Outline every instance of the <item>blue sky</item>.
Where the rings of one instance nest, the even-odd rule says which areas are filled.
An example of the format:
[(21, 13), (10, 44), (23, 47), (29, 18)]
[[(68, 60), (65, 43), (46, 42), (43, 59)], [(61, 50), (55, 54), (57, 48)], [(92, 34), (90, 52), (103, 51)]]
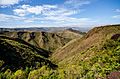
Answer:
[(55, 27), (72, 26), (85, 27), (102, 25), (113, 24), (119, 24), (120, 22), (120, 0), (0, 0), (0, 27), (15, 27), (19, 28), (26, 27)]

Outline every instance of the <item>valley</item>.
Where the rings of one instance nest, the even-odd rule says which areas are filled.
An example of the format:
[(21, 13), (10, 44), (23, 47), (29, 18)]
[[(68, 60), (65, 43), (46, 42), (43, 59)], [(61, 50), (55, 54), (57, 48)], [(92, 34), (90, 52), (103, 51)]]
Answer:
[(29, 30), (23, 30), (23, 29), (19, 31), (12, 30), (12, 31), (8, 29), (0, 32), (0, 79), (113, 79), (119, 79), (120, 77), (120, 28), (120, 24), (115, 24), (117, 25), (110, 25), (95, 27), (88, 31), (89, 32), (84, 32), (77, 30), (73, 28), (69, 28), (62, 30), (47, 31)]

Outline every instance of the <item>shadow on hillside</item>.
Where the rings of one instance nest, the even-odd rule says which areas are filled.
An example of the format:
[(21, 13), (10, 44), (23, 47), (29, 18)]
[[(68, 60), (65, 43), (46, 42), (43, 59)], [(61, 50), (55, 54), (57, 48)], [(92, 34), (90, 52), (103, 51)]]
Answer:
[[(3, 60), (4, 62), (2, 66), (0, 68), (1, 71), (5, 71), (7, 69), (12, 69), (10, 70), (14, 71), (18, 69), (25, 69), (27, 67), (37, 68), (38, 66), (41, 67), (45, 65), (46, 65), (51, 68), (54, 69), (58, 66), (54, 64), (50, 61), (45, 58), (43, 58), (39, 56), (32, 54), (31, 51), (27, 51), (27, 48), (25, 51), (25, 49), (23, 50), (15, 46), (12, 46), (12, 45), (8, 43), (3, 40), (0, 40), (0, 60)], [(31, 49), (33, 51), (38, 51), (36, 52), (40, 53), (40, 55), (48, 57), (49, 56), (45, 54), (50, 53), (45, 51), (45, 50), (39, 48), (35, 48), (35, 46), (33, 46), (24, 41), (21, 40), (16, 38), (11, 38), (3, 36), (0, 36), (0, 38), (12, 40), (17, 41), (19, 41), (19, 43), (22, 43), (31, 47), (33, 47), (28, 49)]]
[(120, 34), (116, 34), (112, 36), (111, 39), (114, 40), (118, 40), (120, 38)]
[(12, 38), (4, 36), (0, 36), (0, 38), (2, 38), (16, 41), (20, 43), (22, 43), (26, 45), (32, 47), (30, 48), (33, 52), (34, 50), (38, 52), (37, 53), (43, 56), (48, 58), (50, 53), (52, 52), (45, 50), (41, 48), (39, 48), (30, 44), (19, 38)]

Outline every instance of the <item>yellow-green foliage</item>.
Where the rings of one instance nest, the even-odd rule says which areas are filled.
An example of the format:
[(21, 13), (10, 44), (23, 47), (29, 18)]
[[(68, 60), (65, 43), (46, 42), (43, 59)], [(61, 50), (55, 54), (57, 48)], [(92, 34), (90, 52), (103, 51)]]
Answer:
[(59, 79), (58, 76), (59, 75), (55, 75), (57, 74), (53, 71), (55, 70), (52, 70), (45, 66), (41, 67), (40, 69), (38, 69), (31, 71), (30, 72), (28, 76), (28, 79)]
[[(76, 57), (74, 59), (78, 60), (81, 58), (77, 57), (76, 56), (80, 56), (78, 54), (81, 52), (83, 52), (89, 49), (93, 46), (96, 46), (98, 49), (102, 47), (102, 46), (105, 42), (107, 39), (111, 39), (112, 36), (116, 34), (120, 34), (120, 25), (117, 25), (113, 26), (115, 25), (111, 26), (113, 25), (109, 26), (96, 27), (89, 31), (86, 35), (81, 38), (77, 39), (73, 41), (73, 40), (70, 42), (66, 44), (66, 45), (59, 49), (55, 52), (52, 54), (51, 59), (53, 59), (53, 61), (58, 62), (58, 63), (62, 61), (64, 61), (64, 63), (69, 63), (73, 62), (74, 64), (74, 61), (72, 57), (74, 56)], [(91, 52), (87, 52), (91, 55)], [(71, 58), (71, 62), (70, 60)]]
[(4, 63), (4, 61), (2, 60), (0, 60), (0, 68)]
[[(28, 67), (27, 66), (25, 70), (18, 69), (17, 71), (13, 71), (9, 70), (9, 69), (4, 72), (0, 72), (0, 79), (37, 79), (96, 79), (101, 78), (99, 79), (106, 78), (106, 76), (112, 72), (116, 71), (120, 71), (120, 39), (110, 40), (112, 39), (111, 36), (115, 33), (119, 33), (120, 31), (119, 27), (115, 28), (114, 26), (114, 28), (110, 26), (109, 28), (104, 27), (97, 29), (98, 28), (93, 29), (93, 32), (91, 32), (85, 37), (84, 37), (86, 41), (82, 40), (85, 42), (81, 44), (83, 45), (84, 44), (86, 45), (84, 47), (79, 49), (79, 45), (78, 44), (78, 48), (74, 50), (71, 51), (74, 52), (76, 51), (76, 53), (72, 53), (70, 57), (64, 60), (59, 63), (58, 64), (58, 68), (54, 69), (52, 69), (47, 66), (44, 66), (40, 67), (36, 65), (39, 65), (40, 64), (38, 61), (34, 63), (34, 64), (38, 67), (36, 68)], [(92, 41), (88, 41), (91, 40), (92, 40), (93, 43), (93, 45), (95, 41), (97, 45), (98, 44), (100, 45), (98, 46), (90, 46), (92, 45), (87, 46)], [(23, 45), (16, 43), (13, 44), (16, 47), (20, 47)], [(85, 48), (85, 50), (84, 51), (80, 51), (86, 46), (89, 47), (90, 48)], [(99, 36), (101, 36), (104, 35), (104, 37), (104, 38), (99, 39)], [(96, 36), (97, 38), (94, 40), (91, 39)], [(75, 43), (77, 44), (82, 41), (80, 40)], [(100, 40), (104, 40), (104, 43), (98, 41)], [(74, 49), (74, 46), (70, 46), (70, 48)], [(64, 52), (66, 53), (66, 57), (69, 53), (69, 52)], [(42, 62), (41, 64), (45, 65), (45, 62)], [(28, 60), (31, 59), (32, 59), (32, 57), (30, 56)], [(63, 47), (63, 49), (66, 49), (67, 45), (66, 47)], [(11, 42), (8, 44), (12, 44), (12, 40)], [(109, 38), (110, 39), (106, 39), (108, 36)], [(10, 42), (10, 41), (5, 40), (8, 42)], [(29, 53), (30, 52), (26, 52), (28, 53), (29, 56)], [(63, 53), (60, 57), (62, 57)], [(104, 31), (109, 30), (106, 32)], [(48, 40), (46, 39), (45, 39), (46, 41)], [(30, 54), (30, 55), (34, 55), (32, 54)], [(72, 44), (74, 43), (73, 41)], [(61, 52), (63, 51), (58, 51)], [(105, 35), (106, 37), (105, 39)], [(49, 37), (48, 39), (50, 39)], [(75, 46), (77, 46), (76, 44)], [(34, 53), (33, 51), (32, 53)], [(37, 57), (39, 57), (38, 55)], [(33, 60), (34, 58), (33, 56)], [(31, 62), (30, 60), (29, 62)], [(85, 43), (86, 42), (88, 43)], [(97, 43), (98, 42), (100, 43)], [(80, 46), (81, 48), (81, 45)], [(69, 49), (69, 46), (68, 47)]]
[(25, 69), (27, 67), (38, 68), (45, 65), (49, 66), (50, 68), (54, 68), (55, 66), (55, 64), (54, 64), (50, 61), (47, 59), (46, 54), (47, 51), (44, 50), (40, 48), (35, 47), (22, 40), (18, 39), (11, 38), (3, 36), (0, 36), (0, 61), (1, 59), (0, 64), (1, 69), (0, 70), (4, 70), (5, 72), (6, 68), (12, 69), (11, 70), (13, 71), (17, 69), (21, 69), (21, 68)]
[(30, 31), (32, 32), (28, 31), (24, 32), (25, 31), (21, 32), (23, 31), (19, 32), (14, 32), (16, 31), (12, 32), (8, 32), (2, 33), (0, 35), (8, 36), (14, 38), (18, 38), (23, 40), (33, 45), (47, 50), (52, 52), (56, 50), (57, 48), (61, 47), (67, 43), (71, 40), (77, 38), (82, 37), (83, 34), (79, 34), (75, 32), (67, 31), (66, 29), (65, 33), (63, 32), (59, 33), (55, 33), (43, 32), (39, 32), (35, 31), (35, 32)]
[(24, 71), (20, 70), (18, 70), (13, 74), (12, 78), (15, 79), (26, 79), (26, 75)]
[[(0, 78), (4, 78), (11, 79), (11, 78), (16, 79), (27, 79), (25, 78), (32, 79), (92, 79), (101, 78), (105, 78), (107, 74), (109, 74), (114, 71), (119, 71), (120, 63), (119, 64), (120, 60), (120, 40), (116, 41), (112, 40), (108, 40), (99, 51), (95, 51), (94, 55), (88, 58), (81, 61), (79, 61), (79, 63), (75, 65), (73, 64), (74, 65), (70, 64), (67, 64), (63, 66), (59, 66), (59, 68), (55, 69), (56, 70), (51, 69), (46, 66), (40, 67), (42, 68), (34, 69), (29, 70), (29, 68), (26, 68), (26, 70), (17, 70), (16, 72), (12, 72), (9, 70), (8, 69), (5, 73), (1, 73), (0, 76)], [(85, 54), (87, 53), (82, 53)]]

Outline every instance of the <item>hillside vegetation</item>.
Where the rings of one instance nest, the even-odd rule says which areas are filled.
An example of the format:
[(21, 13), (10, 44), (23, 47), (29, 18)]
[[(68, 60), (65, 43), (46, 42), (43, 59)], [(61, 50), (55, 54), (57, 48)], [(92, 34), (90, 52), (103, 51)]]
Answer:
[[(96, 49), (100, 49), (104, 43), (105, 43), (107, 39), (109, 39), (115, 34), (119, 34), (120, 32), (120, 25), (112, 25), (108, 26), (96, 27), (91, 30), (85, 35), (83, 36), (85, 37), (75, 39), (71, 41), (64, 46), (53, 53), (51, 58), (57, 62), (64, 61), (68, 62), (66, 63), (73, 61), (73, 64), (74, 62), (71, 58), (77, 54), (81, 52), (89, 52), (86, 50), (88, 50), (93, 47), (96, 47)], [(75, 57), (74, 59), (79, 60), (79, 59), (80, 58), (79, 57)], [(71, 61), (69, 60), (70, 58), (71, 60)], [(89, 55), (91, 55), (90, 53)], [(79, 54), (78, 56), (80, 56)], [(77, 58), (78, 58), (78, 59), (75, 59)]]
[(38, 48), (29, 44), (26, 42), (22, 40), (16, 38), (15, 40), (15, 38), (11, 38), (3, 36), (0, 36), (0, 69), (1, 71), (5, 71), (7, 69), (13, 70), (13, 71), (18, 69), (22, 69), (20, 68), (25, 69), (27, 67), (35, 68), (40, 67), (46, 65), (52, 68), (53, 67), (56, 65), (52, 64), (52, 62), (51, 62), (46, 58), (49, 56), (49, 52), (46, 51), (40, 48)]
[(58, 33), (58, 32), (53, 33), (47, 32), (43, 32), (31, 31), (27, 31), (23, 32), (25, 31), (15, 32), (17, 31), (11, 32), (1, 32), (0, 36), (1, 35), (3, 35), (15, 38), (19, 38), (31, 44), (40, 48), (42, 48), (51, 52), (53, 52), (58, 48), (62, 47), (63, 46), (71, 40), (77, 38), (81, 37), (84, 35), (81, 33), (82, 34), (78, 33), (68, 30), (64, 30), (66, 31), (62, 31)]
[(53, 32), (62, 37), (64, 37), (69, 39), (73, 39), (71, 40), (83, 37), (86, 33), (85, 32), (81, 32), (73, 29), (71, 28), (61, 31)]
[[(21, 39), (10, 38), (2, 36), (1, 35), (0, 46), (0, 51), (6, 52), (5, 53), (0, 52), (1, 55), (0, 55), (2, 59), (0, 61), (0, 66), (3, 67), (0, 73), (0, 79), (120, 79), (120, 25), (106, 25), (108, 26), (96, 27), (91, 30), (85, 35), (81, 38), (77, 38), (72, 40), (66, 44), (62, 47), (57, 49), (51, 56), (45, 54), (49, 54), (49, 52), (45, 53), (45, 50), (42, 49), (37, 47), (33, 49), (34, 45), (29, 46), (27, 42), (22, 42), (20, 41)], [(11, 61), (9, 64), (4, 66), (4, 62), (7, 60), (7, 61)], [(19, 62), (13, 61), (14, 59), (17, 60), (16, 57), (18, 57)], [(19, 68), (14, 71), (11, 70), (14, 68)], [(20, 66), (15, 65), (13, 62), (17, 63)], [(18, 63), (22, 63), (26, 66), (23, 66), (20, 64)], [(38, 53), (36, 50), (42, 51)], [(55, 64), (51, 63), (54, 62)], [(26, 49), (28, 50), (23, 50)], [(5, 59), (3, 58), (6, 57)], [(49, 56), (49, 61), (48, 59)], [(12, 44), (12, 48), (11, 46)], [(14, 48), (14, 52), (13, 50)], [(10, 56), (10, 60), (9, 58)], [(38, 57), (38, 61), (37, 59)], [(12, 61), (12, 65), (11, 63)], [(44, 65), (43, 63), (44, 61)], [(37, 62), (37, 66), (36, 64)]]

